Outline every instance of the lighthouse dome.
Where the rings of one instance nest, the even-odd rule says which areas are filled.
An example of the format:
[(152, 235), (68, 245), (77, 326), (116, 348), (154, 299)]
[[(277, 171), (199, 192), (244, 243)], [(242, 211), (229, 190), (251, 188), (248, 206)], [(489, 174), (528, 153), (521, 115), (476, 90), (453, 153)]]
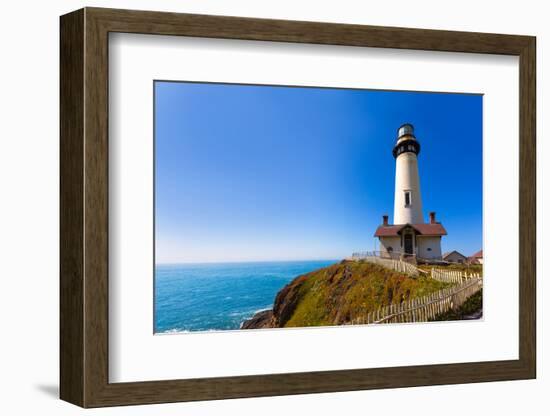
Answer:
[(399, 127), (398, 132), (398, 139), (404, 136), (413, 136), (414, 138), (414, 127), (412, 124), (406, 123)]

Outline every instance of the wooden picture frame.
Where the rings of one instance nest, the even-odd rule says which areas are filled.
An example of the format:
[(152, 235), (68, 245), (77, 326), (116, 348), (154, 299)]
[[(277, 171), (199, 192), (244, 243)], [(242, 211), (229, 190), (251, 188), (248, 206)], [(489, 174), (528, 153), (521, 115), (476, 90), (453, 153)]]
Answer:
[[(60, 21), (61, 41), (60, 137), (61, 142), (60, 291), (60, 395), (62, 399), (83, 407), (91, 407), (345, 391), (536, 378), (536, 144), (535, 140), (536, 114), (536, 42), (534, 37), (523, 36), (322, 23), (92, 8), (86, 8), (62, 16)], [(520, 162), (519, 209), (519, 359), (515, 360), (281, 374), (123, 383), (110, 383), (108, 377), (108, 124), (108, 34), (116, 32), (286, 42), (510, 55), (518, 56), (520, 69), (519, 113), (520, 127), (519, 158)]]

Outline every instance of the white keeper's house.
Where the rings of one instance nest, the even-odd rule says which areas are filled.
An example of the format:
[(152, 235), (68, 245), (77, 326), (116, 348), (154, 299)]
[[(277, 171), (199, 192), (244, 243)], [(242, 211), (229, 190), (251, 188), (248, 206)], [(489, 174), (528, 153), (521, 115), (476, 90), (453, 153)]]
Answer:
[(429, 212), (429, 222), (424, 222), (417, 157), (420, 151), (420, 144), (414, 134), (414, 127), (410, 124), (404, 124), (398, 130), (398, 135), (396, 143), (393, 149), (393, 155), (396, 161), (394, 208), (393, 224), (388, 223), (388, 215), (384, 215), (382, 224), (378, 227), (374, 235), (380, 240), (380, 257), (409, 258), (420, 260), (442, 260), (441, 239), (447, 232), (441, 223), (436, 221), (435, 212)]

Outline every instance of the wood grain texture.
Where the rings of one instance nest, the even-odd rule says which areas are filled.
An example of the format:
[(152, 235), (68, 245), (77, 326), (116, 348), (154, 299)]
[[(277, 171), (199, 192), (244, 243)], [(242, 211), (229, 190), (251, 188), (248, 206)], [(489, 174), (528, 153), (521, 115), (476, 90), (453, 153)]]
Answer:
[(84, 351), (85, 369), (84, 385), (85, 407), (96, 402), (108, 380), (108, 215), (108, 32), (102, 29), (98, 20), (85, 9), (85, 46), (84, 56), (86, 64), (84, 69), (85, 89), (84, 95), (85, 101), (84, 153), (85, 164), (84, 179), (85, 192), (84, 199), (84, 228), (85, 238), (84, 279), (85, 301), (84, 306), (85, 320), (84, 325), (86, 338)]
[[(86, 8), (61, 17), (61, 398), (84, 407), (90, 407), (312, 393), (535, 378), (536, 361), (535, 306), (536, 195), (535, 190), (535, 41), (534, 37), (304, 22), (90, 8)], [(520, 57), (520, 272), (520, 355), (519, 360), (352, 370), (127, 383), (108, 383), (108, 70), (108, 32), (117, 32), (354, 46), (515, 55)]]
[(523, 50), (520, 55), (520, 95), (519, 112), (520, 116), (519, 147), (520, 169), (519, 193), (520, 199), (519, 218), (519, 273), (520, 277), (519, 286), (519, 315), (520, 360), (528, 370), (532, 378), (536, 378), (536, 41), (534, 37)]
[(83, 379), (85, 372), (83, 357), (84, 341), (84, 321), (83, 306), (84, 302), (83, 275), (84, 236), (83, 219), (84, 213), (82, 208), (84, 192), (83, 182), (84, 160), (83, 154), (84, 122), (84, 80), (83, 76), (84, 62), (84, 12), (80, 10), (63, 18), (60, 23), (60, 147), (60, 315), (60, 398), (79, 405), (84, 405)]

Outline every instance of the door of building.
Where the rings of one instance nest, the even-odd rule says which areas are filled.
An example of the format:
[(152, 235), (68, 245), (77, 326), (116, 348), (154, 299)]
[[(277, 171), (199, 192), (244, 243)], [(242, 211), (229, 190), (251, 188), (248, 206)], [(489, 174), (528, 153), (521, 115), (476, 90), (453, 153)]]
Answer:
[(404, 237), (404, 253), (408, 255), (412, 255), (413, 253), (413, 238), (412, 234), (405, 234)]

